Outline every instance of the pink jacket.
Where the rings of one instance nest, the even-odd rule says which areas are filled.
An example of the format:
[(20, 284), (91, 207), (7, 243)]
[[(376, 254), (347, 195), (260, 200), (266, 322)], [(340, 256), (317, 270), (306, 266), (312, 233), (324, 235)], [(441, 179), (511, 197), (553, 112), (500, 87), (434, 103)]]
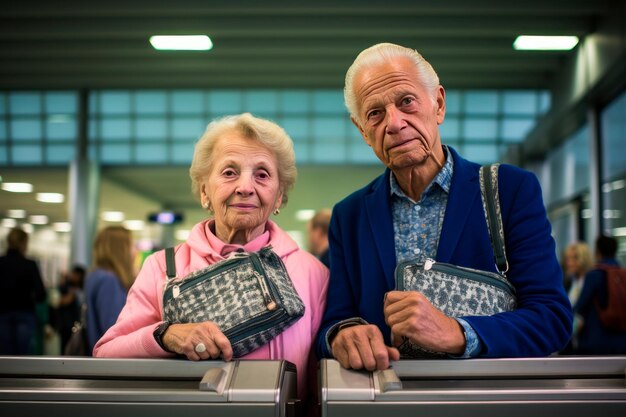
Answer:
[[(325, 308), (329, 274), (327, 268), (312, 255), (298, 247), (288, 234), (268, 220), (269, 243), (273, 249), (282, 259), (297, 291), (305, 306), (304, 316), (268, 344), (245, 356), (246, 359), (285, 359), (295, 364), (298, 372), (298, 390), (302, 399), (306, 391), (308, 360)], [(153, 337), (153, 331), (162, 321), (163, 288), (166, 280), (164, 250), (148, 256), (129, 293), (127, 301), (116, 322), (94, 346), (93, 357), (138, 358), (173, 357), (174, 354), (162, 350)], [(207, 220), (195, 225), (187, 241), (176, 248), (176, 264), (177, 276), (181, 277), (224, 258), (211, 245), (209, 239), (216, 241), (206, 225), (211, 221)]]

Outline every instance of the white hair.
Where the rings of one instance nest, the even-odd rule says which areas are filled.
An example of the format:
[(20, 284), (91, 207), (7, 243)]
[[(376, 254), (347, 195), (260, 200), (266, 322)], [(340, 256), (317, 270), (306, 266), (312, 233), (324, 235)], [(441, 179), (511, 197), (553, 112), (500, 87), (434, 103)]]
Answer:
[(359, 107), (354, 89), (354, 80), (361, 70), (377, 65), (394, 58), (403, 57), (410, 59), (414, 64), (419, 80), (426, 89), (433, 92), (433, 99), (435, 96), (435, 92), (440, 83), (438, 75), (428, 61), (425, 60), (420, 53), (415, 50), (391, 43), (379, 43), (364, 50), (358, 55), (348, 70), (345, 77), (344, 98), (345, 104), (351, 116), (358, 121)]

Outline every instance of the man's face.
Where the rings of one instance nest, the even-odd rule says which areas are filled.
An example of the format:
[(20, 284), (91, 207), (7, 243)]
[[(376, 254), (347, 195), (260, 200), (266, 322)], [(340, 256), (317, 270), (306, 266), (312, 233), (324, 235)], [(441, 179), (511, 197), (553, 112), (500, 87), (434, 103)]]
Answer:
[(438, 127), (443, 122), (445, 114), (445, 91), (440, 85), (434, 92), (426, 90), (421, 84), (413, 64), (408, 58), (398, 57), (360, 71), (355, 78), (354, 89), (359, 108), (357, 118), (353, 120), (367, 143), (374, 151), (377, 157), (388, 167), (393, 170), (411, 167), (425, 163), (433, 147), (440, 141)]

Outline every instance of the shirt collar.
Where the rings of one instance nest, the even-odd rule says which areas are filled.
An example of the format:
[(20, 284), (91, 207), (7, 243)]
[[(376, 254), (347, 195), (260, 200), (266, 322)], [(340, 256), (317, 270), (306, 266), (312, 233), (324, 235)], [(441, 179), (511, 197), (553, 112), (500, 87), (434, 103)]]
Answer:
[(231, 253), (236, 251), (251, 252), (256, 252), (268, 245), (270, 238), (270, 234), (268, 230), (266, 230), (259, 236), (244, 245), (233, 244), (225, 243), (215, 236), (212, 230), (216, 221), (212, 219), (206, 223), (205, 230), (208, 242), (212, 249), (217, 253), (226, 258)]
[[(424, 196), (429, 194), (435, 183), (448, 194), (449, 192), (451, 184), (454, 164), (451, 152), (448, 149), (446, 145), (443, 145), (444, 152), (446, 155), (446, 160), (442, 169), (437, 174), (431, 182), (426, 188), (423, 193)], [(392, 171), (390, 178), (390, 195), (395, 195), (402, 198), (411, 199), (402, 191)]]

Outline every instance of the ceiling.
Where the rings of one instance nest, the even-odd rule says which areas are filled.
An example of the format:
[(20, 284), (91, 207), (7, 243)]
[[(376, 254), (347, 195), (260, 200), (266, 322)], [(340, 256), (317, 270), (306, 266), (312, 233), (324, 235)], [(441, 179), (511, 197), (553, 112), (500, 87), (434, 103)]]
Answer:
[[(593, 32), (598, 22), (611, 13), (612, 0), (543, 0), (507, 1), (500, 0), (374, 1), (367, 0), (329, 1), (223, 1), (95, 0), (45, 1), (16, 0), (4, 3), (0, 9), (0, 90), (39, 89), (158, 88), (342, 88), (345, 71), (359, 51), (377, 42), (393, 42), (418, 49), (433, 65), (447, 88), (531, 88), (550, 89), (568, 53), (558, 52), (520, 52), (512, 50), (512, 42), (518, 34), (586, 35)], [(189, 191), (187, 168), (127, 168), (103, 169), (100, 207), (122, 205), (130, 212), (126, 217), (145, 216), (146, 206), (185, 208), (198, 207)], [(68, 192), (68, 170), (29, 169), (25, 170), (0, 168), (3, 181), (27, 181), (35, 184), (35, 191)], [(210, 52), (157, 52), (151, 48), (147, 38), (155, 34), (208, 34), (215, 46)], [(25, 208), (30, 213), (47, 214), (54, 220), (67, 220), (67, 204), (53, 205), (34, 202), (33, 195), (17, 195), (0, 190), (0, 213), (12, 208)]]

